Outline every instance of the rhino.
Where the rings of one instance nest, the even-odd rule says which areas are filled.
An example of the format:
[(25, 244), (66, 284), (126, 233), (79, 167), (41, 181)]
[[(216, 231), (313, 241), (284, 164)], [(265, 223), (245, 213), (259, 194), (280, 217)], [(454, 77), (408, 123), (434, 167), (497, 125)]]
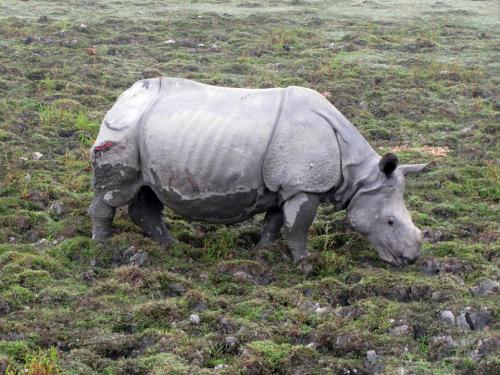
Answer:
[(283, 88), (257, 89), (219, 87), (179, 78), (161, 77), (138, 81), (121, 95), (104, 117), (98, 136), (91, 150), (93, 169), (92, 189), (96, 192), (88, 211), (92, 221), (92, 239), (102, 241), (111, 236), (113, 218), (117, 207), (128, 205), (128, 212), (133, 222), (154, 240), (167, 247), (175, 242), (162, 218), (164, 205), (187, 218), (213, 223), (230, 224), (244, 221), (259, 213), (265, 213), (263, 229), (257, 247), (272, 246), (280, 237), (282, 228), (293, 261), (299, 264), (308, 256), (306, 236), (321, 203), (333, 203), (336, 210), (346, 210), (349, 224), (369, 240), (382, 260), (396, 266), (404, 266), (418, 259), (422, 236), (421, 231), (414, 225), (403, 199), (405, 176), (425, 169), (428, 164), (399, 165), (397, 157), (390, 152), (381, 158), (351, 123), (322, 95), (311, 89), (294, 86)]

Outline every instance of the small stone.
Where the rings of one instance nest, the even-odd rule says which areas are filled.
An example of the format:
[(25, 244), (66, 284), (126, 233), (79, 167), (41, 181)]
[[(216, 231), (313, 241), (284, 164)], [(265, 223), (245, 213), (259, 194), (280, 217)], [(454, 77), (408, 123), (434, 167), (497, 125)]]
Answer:
[(25, 182), (27, 182), (31, 181), (32, 177), (33, 176), (29, 173), (28, 173), (23, 177), (25, 178), (23, 178)]
[(11, 309), (9, 303), (6, 301), (0, 298), (0, 316), (6, 315), (10, 313)]
[(40, 234), (38, 230), (37, 230), (32, 229), (27, 232), (26, 237), (27, 241), (31, 243), (37, 242), (40, 238)]
[(46, 248), (49, 244), (49, 241), (45, 238), (43, 238), (41, 239), (35, 243), (35, 245), (38, 249), (42, 249)]
[(201, 320), (198, 314), (191, 314), (189, 318), (190, 322), (196, 325), (200, 323)]
[(215, 371), (219, 371), (228, 367), (228, 365), (226, 364), (219, 364), (215, 366), (214, 369)]
[(34, 152), (32, 155), (34, 160), (40, 160), (43, 156), (43, 154), (39, 152)]
[(312, 349), (316, 349), (316, 343), (314, 342), (312, 342), (308, 344), (307, 343), (306, 348)]
[(461, 313), (458, 317), (457, 320), (457, 324), (460, 329), (465, 330), (470, 330), (471, 328), (468, 323), (466, 318), (465, 313)]
[(329, 43), (328, 47), (330, 48), (334, 48), (336, 44), (334, 42), (330, 42), (332, 43)]
[(313, 268), (312, 264), (308, 261), (307, 260), (302, 260), (298, 266), (298, 269), (306, 276), (310, 276), (313, 272)]
[(166, 44), (176, 44), (176, 41), (173, 39), (169, 39), (164, 42)]
[(85, 282), (90, 283), (95, 280), (95, 271), (92, 269), (90, 269), (90, 270), (83, 273), (82, 272), (81, 279)]
[(435, 336), (430, 340), (429, 347), (432, 350), (429, 350), (429, 355), (432, 360), (438, 360), (448, 356), (452, 354), (453, 350), (458, 347), (457, 342), (450, 336)]
[(148, 257), (147, 253), (142, 250), (140, 250), (138, 251), (130, 257), (129, 263), (136, 266), (141, 267), (144, 265), (148, 258)]
[(359, 104), (359, 106), (362, 110), (367, 111), (369, 110), (369, 108), (368, 104), (362, 101)]
[(460, 77), (458, 73), (456, 72), (444, 70), (439, 72), (439, 76), (443, 79), (445, 79), (453, 81), (460, 81)]
[(222, 316), (218, 318), (218, 323), (220, 327), (223, 331), (228, 332), (232, 330), (233, 328), (233, 324), (226, 318)]
[(471, 293), (476, 296), (479, 296), (490, 295), (498, 293), (499, 287), (499, 282), (496, 281), (491, 279), (483, 279), (477, 286), (470, 288)]
[(403, 325), (394, 327), (389, 330), (389, 333), (394, 336), (401, 336), (408, 335), (410, 332), (410, 328), (408, 325), (404, 324)]
[(474, 129), (474, 125), (470, 125), (468, 126), (467, 126), (461, 129), (460, 132), (462, 133), (466, 133), (472, 131)]
[(239, 345), (239, 341), (237, 337), (233, 336), (227, 336), (224, 341), (225, 345), (229, 348), (233, 349), (237, 347)]
[(425, 228), (422, 232), (424, 240), (427, 242), (432, 243), (436, 243), (442, 241), (444, 238), (442, 231), (438, 230), (433, 230), (429, 228)]
[(235, 281), (243, 283), (243, 282), (247, 282), (249, 281), (251, 277), (246, 272), (242, 271), (238, 271), (233, 274), (233, 277)]
[(82, 23), (79, 25), (80, 30), (81, 29), (87, 29), (87, 25)]
[(55, 202), (49, 206), (49, 210), (54, 214), (59, 217), (64, 213), (64, 207), (61, 203), (57, 202)]
[(475, 331), (480, 331), (486, 329), (492, 320), (492, 316), (490, 312), (486, 310), (481, 310), (483, 311), (466, 313), (465, 317), (471, 329)]
[(490, 336), (492, 337), (487, 337), (479, 340), (477, 348), (477, 352), (482, 356), (489, 355), (493, 353), (498, 353), (500, 349), (500, 336)]
[(205, 47), (205, 44), (204, 43), (201, 43), (197, 44), (197, 47)]
[(16, 241), (15, 237), (11, 237), (13, 236), (9, 237), (9, 243), (15, 243)]
[(375, 350), (368, 350), (366, 356), (366, 360), (371, 363), (376, 361), (378, 359), (378, 355), (377, 355)]
[(454, 315), (451, 311), (447, 310), (445, 310), (440, 312), (440, 319), (448, 323), (453, 324), (455, 323), (455, 319)]

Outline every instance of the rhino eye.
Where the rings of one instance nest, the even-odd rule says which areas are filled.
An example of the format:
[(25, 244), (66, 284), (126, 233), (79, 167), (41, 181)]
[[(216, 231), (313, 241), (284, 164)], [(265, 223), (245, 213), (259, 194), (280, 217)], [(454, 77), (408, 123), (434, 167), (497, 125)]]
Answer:
[(394, 223), (394, 221), (391, 217), (390, 219), (389, 217), (388, 222), (389, 225), (393, 225)]

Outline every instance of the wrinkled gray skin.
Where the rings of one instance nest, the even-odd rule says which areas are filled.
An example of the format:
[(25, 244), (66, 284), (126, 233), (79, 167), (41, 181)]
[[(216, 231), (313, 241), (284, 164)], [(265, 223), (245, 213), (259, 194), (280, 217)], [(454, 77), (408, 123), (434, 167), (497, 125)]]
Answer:
[(418, 259), (422, 233), (414, 226), (403, 201), (404, 177), (408, 173), (421, 171), (426, 165), (411, 165), (397, 166), (397, 158), (391, 154), (381, 158), (346, 118), (322, 96), (315, 91), (299, 87), (289, 87), (285, 89), (243, 89), (216, 87), (182, 79), (164, 77), (139, 81), (121, 95), (113, 107), (106, 115), (91, 153), (94, 173), (93, 186), (95, 197), (89, 209), (93, 224), (92, 237), (99, 242), (111, 236), (111, 227), (116, 208), (128, 204), (130, 217), (150, 237), (167, 247), (175, 242), (162, 220), (163, 204), (189, 218), (216, 223), (236, 223), (247, 219), (260, 212), (266, 212), (264, 226), (258, 247), (270, 246), (279, 238), (282, 226), (294, 261), (298, 262), (307, 257), (307, 233), (320, 203), (334, 203), (338, 210), (347, 209), (347, 216), (353, 228), (368, 238), (384, 261), (401, 267)]

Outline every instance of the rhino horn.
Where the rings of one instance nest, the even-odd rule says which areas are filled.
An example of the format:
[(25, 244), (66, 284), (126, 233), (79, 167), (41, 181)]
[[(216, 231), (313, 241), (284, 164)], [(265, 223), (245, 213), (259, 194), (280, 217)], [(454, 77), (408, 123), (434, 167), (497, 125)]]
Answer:
[(396, 155), (392, 153), (386, 153), (381, 159), (379, 163), (379, 168), (386, 176), (390, 176), (398, 166), (398, 159)]

